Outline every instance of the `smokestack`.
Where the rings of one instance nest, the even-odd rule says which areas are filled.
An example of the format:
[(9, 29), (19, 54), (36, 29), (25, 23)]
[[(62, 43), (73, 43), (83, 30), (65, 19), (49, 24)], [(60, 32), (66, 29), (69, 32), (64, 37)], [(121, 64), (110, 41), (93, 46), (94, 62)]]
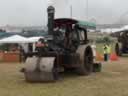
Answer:
[(49, 6), (47, 9), (48, 15), (48, 33), (49, 35), (53, 35), (54, 23), (55, 8), (53, 6)]

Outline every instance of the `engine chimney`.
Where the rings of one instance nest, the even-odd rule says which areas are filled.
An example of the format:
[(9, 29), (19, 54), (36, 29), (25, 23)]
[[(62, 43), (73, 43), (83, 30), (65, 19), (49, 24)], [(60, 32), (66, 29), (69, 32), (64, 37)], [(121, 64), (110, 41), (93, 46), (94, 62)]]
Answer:
[(49, 6), (47, 9), (48, 15), (48, 26), (47, 24), (48, 28), (48, 33), (49, 35), (53, 35), (54, 24), (54, 20), (55, 8), (53, 6)]

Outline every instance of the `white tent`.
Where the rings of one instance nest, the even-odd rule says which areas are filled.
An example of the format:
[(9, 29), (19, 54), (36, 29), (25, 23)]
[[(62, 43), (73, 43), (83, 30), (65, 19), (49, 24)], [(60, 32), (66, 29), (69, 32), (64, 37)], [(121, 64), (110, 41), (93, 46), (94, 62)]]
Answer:
[(0, 40), (0, 44), (9, 43), (9, 44), (12, 43), (16, 43), (20, 44), (23, 48), (25, 52), (28, 52), (28, 43), (32, 43), (33, 45), (32, 44), (33, 48), (32, 46), (33, 50), (34, 53), (35, 49), (35, 44), (40, 38), (44, 38), (42, 37), (32, 37), (28, 38), (18, 35), (15, 35), (8, 37)]
[(8, 37), (0, 40), (0, 43), (31, 43), (31, 41), (24, 37), (19, 35), (15, 35)]
[(124, 25), (126, 26), (122, 27), (122, 30), (128, 30), (128, 25)]
[(112, 29), (113, 34), (114, 32), (118, 32), (124, 30), (121, 28), (116, 28)]
[(33, 43), (38, 41), (40, 38), (45, 38), (41, 36), (38, 37), (32, 37), (28, 38), (28, 41), (33, 42)]
[(128, 30), (128, 25), (123, 26), (122, 28), (118, 28), (118, 29), (113, 31), (113, 32), (117, 32), (125, 30)]

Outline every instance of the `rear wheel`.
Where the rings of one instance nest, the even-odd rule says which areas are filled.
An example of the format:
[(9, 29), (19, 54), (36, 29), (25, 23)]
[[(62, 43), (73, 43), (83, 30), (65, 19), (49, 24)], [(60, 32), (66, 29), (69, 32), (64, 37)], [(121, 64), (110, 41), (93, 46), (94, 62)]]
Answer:
[(117, 42), (115, 46), (115, 51), (118, 56), (121, 56), (122, 55), (119, 44)]
[(93, 56), (92, 49), (89, 45), (85, 50), (83, 57), (84, 55), (84, 57), (78, 69), (78, 74), (81, 75), (88, 75), (93, 72)]

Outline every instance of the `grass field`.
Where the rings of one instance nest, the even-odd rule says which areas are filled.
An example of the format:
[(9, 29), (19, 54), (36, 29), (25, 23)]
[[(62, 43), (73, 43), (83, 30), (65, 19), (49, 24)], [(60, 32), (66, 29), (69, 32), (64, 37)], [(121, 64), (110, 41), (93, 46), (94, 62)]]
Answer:
[(108, 62), (104, 64), (103, 63), (103, 68), (101, 73), (93, 73), (92, 75), (88, 76), (82, 76), (82, 77), (72, 73), (73, 74), (64, 74), (62, 77), (63, 79), (55, 83), (42, 83), (34, 84), (25, 82), (23, 74), (19, 72), (20, 68), (24, 65), (22, 64), (0, 64), (0, 96), (128, 96), (128, 61), (127, 59), (128, 57), (123, 57), (125, 58), (121, 58), (119, 61), (115, 62)]

